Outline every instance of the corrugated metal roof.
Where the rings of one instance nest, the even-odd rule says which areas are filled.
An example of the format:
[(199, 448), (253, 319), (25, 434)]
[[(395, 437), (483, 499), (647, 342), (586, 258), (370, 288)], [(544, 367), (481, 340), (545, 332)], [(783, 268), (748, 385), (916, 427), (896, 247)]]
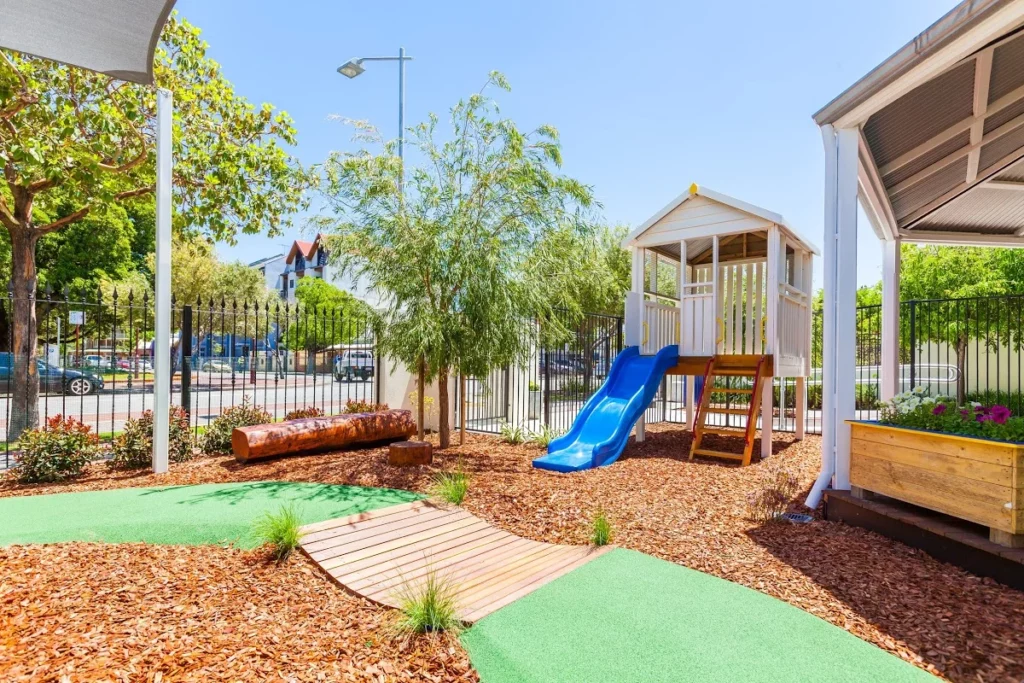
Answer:
[(988, 189), (983, 184), (951, 201), (915, 225), (914, 230), (968, 232), (984, 234), (1011, 235), (1024, 226), (1024, 191)]
[(990, 82), (988, 102), (992, 103), (1024, 84), (1024, 40), (1016, 39), (997, 47), (993, 52), (992, 71)]
[(859, 80), (816, 113), (813, 118), (819, 126), (834, 123), (963, 34), (1004, 7), (1018, 0), (964, 0), (885, 61)]
[(995, 180), (1015, 182), (1019, 182), (1024, 183), (1024, 160), (1011, 166), (996, 176)]
[(981, 148), (979, 170), (986, 171), (1005, 157), (1014, 153), (1024, 147), (1024, 126), (996, 139)]
[(965, 157), (956, 162), (931, 175), (900, 193), (890, 198), (897, 221), (901, 221), (909, 215), (945, 193), (953, 189), (964, 182), (967, 170), (967, 158)]
[(883, 182), (887, 188), (891, 188), (956, 151), (969, 146), (970, 142), (970, 130), (965, 131), (921, 156), (912, 162), (890, 173), (883, 178)]
[(975, 64), (974, 60), (970, 60), (921, 85), (871, 116), (863, 128), (864, 136), (878, 165), (883, 166), (973, 114), (973, 97)]

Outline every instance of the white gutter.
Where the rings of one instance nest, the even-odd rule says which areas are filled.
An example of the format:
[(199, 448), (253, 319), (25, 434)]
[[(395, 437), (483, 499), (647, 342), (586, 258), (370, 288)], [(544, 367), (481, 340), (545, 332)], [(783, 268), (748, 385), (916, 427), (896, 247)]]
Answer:
[(822, 434), (822, 455), (821, 470), (804, 504), (813, 510), (820, 503), (824, 490), (830, 485), (836, 470), (835, 449), (836, 430), (835, 419), (835, 400), (826, 400), (824, 391), (835, 391), (836, 384), (835, 347), (836, 319), (835, 301), (838, 273), (837, 245), (838, 207), (838, 150), (835, 132), (830, 124), (821, 126), (825, 157), (824, 233), (823, 237), (824, 265), (823, 269), (825, 296), (824, 302), (822, 387), (823, 391)]

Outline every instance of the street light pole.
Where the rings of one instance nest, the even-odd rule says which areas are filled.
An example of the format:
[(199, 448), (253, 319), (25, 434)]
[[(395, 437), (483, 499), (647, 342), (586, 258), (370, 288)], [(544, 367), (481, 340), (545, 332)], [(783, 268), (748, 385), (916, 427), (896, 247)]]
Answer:
[(366, 70), (361, 64), (370, 61), (399, 61), (399, 110), (398, 123), (399, 127), (398, 144), (398, 154), (401, 164), (399, 183), (400, 194), (404, 191), (404, 129), (405, 87), (405, 62), (414, 59), (405, 55), (404, 47), (400, 47), (397, 58), (390, 56), (353, 58), (337, 69), (338, 72), (350, 79), (357, 77)]
[(400, 179), (400, 187), (404, 182), (404, 109), (405, 87), (404, 79), (405, 71), (405, 54), (404, 47), (400, 47), (399, 52), (399, 104), (398, 127), (399, 131), (398, 144), (398, 155), (402, 165)]

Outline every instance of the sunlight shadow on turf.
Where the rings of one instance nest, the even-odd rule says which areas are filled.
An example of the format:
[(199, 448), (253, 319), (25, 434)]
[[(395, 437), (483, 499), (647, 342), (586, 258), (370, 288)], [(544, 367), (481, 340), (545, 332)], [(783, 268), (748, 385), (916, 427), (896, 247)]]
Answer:
[(216, 488), (214, 490), (196, 494), (178, 503), (188, 505), (214, 501), (234, 505), (252, 497), (278, 499), (284, 502), (325, 502), (342, 504), (341, 510), (346, 514), (352, 514), (420, 499), (421, 495), (406, 491), (339, 485), (274, 481), (248, 483)]

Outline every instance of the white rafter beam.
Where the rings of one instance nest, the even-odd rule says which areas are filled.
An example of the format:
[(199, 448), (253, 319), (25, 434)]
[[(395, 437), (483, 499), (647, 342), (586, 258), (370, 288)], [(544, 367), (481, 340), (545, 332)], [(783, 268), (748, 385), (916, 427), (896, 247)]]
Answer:
[(968, 164), (966, 182), (970, 183), (976, 179), (978, 174), (981, 150), (981, 144), (983, 137), (989, 97), (989, 87), (991, 79), (994, 47), (990, 47), (979, 52), (975, 59), (975, 70), (973, 111), (975, 119), (971, 126), (970, 133), (970, 140), (971, 150), (968, 155)]
[(872, 153), (861, 128), (858, 134), (859, 141), (858, 148), (859, 165), (858, 172), (858, 180), (859, 192), (863, 198), (865, 207), (872, 224), (878, 233), (878, 238), (887, 240), (896, 239), (898, 235), (898, 223), (895, 217), (887, 191), (878, 173), (878, 169)]
[(983, 186), (986, 189), (1013, 191), (1024, 191), (1024, 182), (1020, 181), (996, 180), (991, 180), (984, 183)]

